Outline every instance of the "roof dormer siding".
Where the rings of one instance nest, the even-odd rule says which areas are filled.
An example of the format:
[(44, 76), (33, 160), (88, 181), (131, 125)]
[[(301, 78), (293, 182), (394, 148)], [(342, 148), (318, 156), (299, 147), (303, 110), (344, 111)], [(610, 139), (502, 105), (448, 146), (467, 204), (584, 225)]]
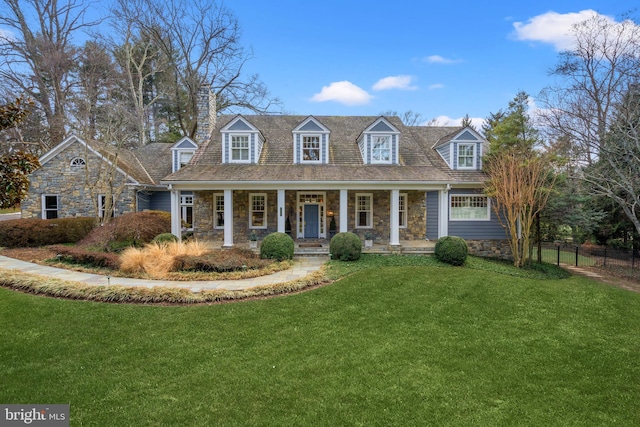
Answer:
[(325, 164), (329, 163), (328, 147), (330, 131), (323, 125), (313, 117), (309, 117), (293, 130), (293, 147), (294, 153), (293, 158), (295, 164)]
[(196, 143), (189, 138), (188, 137), (184, 137), (173, 145), (171, 149), (172, 157), (172, 172), (176, 172), (190, 162), (191, 159), (195, 153), (197, 147)]
[(365, 130), (358, 142), (364, 164), (399, 164), (399, 140), (400, 132), (393, 126), (383, 118), (380, 118)]
[(253, 164), (258, 163), (264, 144), (264, 138), (257, 128), (253, 126), (241, 116), (239, 116), (221, 129), (222, 141), (222, 163), (242, 163)]
[(475, 131), (471, 128), (465, 128), (455, 134), (453, 134), (435, 144), (433, 148), (438, 152), (443, 159), (452, 170), (482, 170), (482, 164), (483, 146), (486, 141)]

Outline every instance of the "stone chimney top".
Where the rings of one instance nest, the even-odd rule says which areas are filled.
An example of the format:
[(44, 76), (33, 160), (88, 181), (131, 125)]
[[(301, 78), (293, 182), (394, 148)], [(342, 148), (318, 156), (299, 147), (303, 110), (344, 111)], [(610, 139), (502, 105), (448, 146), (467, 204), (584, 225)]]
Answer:
[(216, 125), (216, 95), (212, 92), (209, 84), (203, 84), (198, 91), (198, 99), (197, 103), (198, 109), (197, 121), (196, 143), (201, 144), (209, 140), (212, 132)]

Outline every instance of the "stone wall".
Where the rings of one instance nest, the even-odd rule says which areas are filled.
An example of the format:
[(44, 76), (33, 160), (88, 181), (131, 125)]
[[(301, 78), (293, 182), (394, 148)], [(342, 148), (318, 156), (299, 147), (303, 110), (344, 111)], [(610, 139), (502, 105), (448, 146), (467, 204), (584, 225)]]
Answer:
[[(42, 218), (42, 194), (59, 195), (58, 217), (96, 216), (97, 194), (107, 194), (106, 178), (110, 171), (108, 164), (86, 148), (83, 144), (75, 141), (29, 176), (30, 186), (27, 197), (21, 204), (22, 218)], [(115, 181), (112, 187), (115, 194), (120, 193), (116, 199), (115, 214), (119, 215), (135, 211), (135, 190), (123, 184), (124, 175), (115, 171)], [(71, 160), (77, 157), (83, 158), (87, 162), (87, 167), (71, 167)]]
[(466, 240), (469, 250), (469, 254), (482, 257), (489, 257), (505, 259), (513, 259), (511, 249), (507, 240)]

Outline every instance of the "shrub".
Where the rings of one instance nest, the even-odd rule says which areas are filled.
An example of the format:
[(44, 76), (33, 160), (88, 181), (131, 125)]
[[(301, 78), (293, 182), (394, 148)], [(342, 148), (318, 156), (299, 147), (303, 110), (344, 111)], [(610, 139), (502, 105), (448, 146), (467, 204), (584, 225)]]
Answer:
[(160, 244), (164, 244), (178, 241), (178, 239), (174, 234), (170, 233), (162, 233), (153, 238), (152, 243)]
[(63, 260), (79, 264), (95, 267), (115, 269), (120, 269), (120, 260), (117, 254), (86, 250), (82, 247), (74, 246), (67, 247), (67, 246), (56, 245), (51, 247), (51, 250), (55, 251)]
[(0, 245), (7, 248), (24, 247), (33, 247), (64, 243), (76, 243), (90, 233), (96, 224), (95, 218), (77, 217), (79, 218), (61, 218), (48, 220), (36, 219), (20, 219), (4, 221), (0, 222)]
[(182, 271), (192, 271), (215, 272), (222, 273), (226, 272), (239, 271), (264, 268), (269, 265), (270, 261), (260, 259), (253, 251), (245, 249), (235, 248), (233, 249), (225, 250), (206, 253), (198, 256), (190, 255), (180, 255), (175, 257), (174, 264), (174, 269)]
[(145, 211), (141, 212), (129, 213), (114, 218), (102, 226), (96, 228), (85, 238), (80, 241), (80, 245), (96, 247), (106, 251), (117, 251), (130, 246), (142, 246), (147, 243), (151, 242), (153, 238), (163, 233), (170, 233), (171, 229), (171, 216), (169, 212), (155, 211)]
[(185, 257), (199, 256), (205, 253), (207, 249), (204, 245), (195, 240), (185, 242), (172, 241), (165, 243), (152, 242), (141, 249), (133, 247), (129, 247), (123, 251), (120, 257), (121, 261), (121, 270), (134, 273), (145, 272), (154, 277), (163, 277), (169, 272), (177, 269), (181, 262), (178, 258)]
[(284, 233), (277, 232), (267, 235), (263, 240), (260, 249), (260, 257), (264, 259), (274, 259), (278, 261), (282, 261), (286, 259), (292, 259), (294, 252), (294, 241), (290, 236)]
[(330, 240), (330, 250), (331, 258), (335, 260), (348, 261), (354, 261), (360, 259), (362, 251), (362, 244), (360, 239), (356, 234), (349, 232), (342, 232), (337, 234)]
[(435, 246), (435, 256), (441, 261), (454, 266), (460, 266), (464, 264), (468, 254), (468, 248), (466, 242), (462, 238), (455, 236), (446, 236), (439, 239), (438, 240)]

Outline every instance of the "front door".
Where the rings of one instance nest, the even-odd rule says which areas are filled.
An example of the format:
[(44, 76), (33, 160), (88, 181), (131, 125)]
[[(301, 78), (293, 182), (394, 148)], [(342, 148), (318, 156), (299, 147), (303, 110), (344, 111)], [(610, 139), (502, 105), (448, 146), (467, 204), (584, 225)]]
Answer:
[(304, 206), (304, 238), (319, 238), (319, 206), (314, 204), (308, 204)]

